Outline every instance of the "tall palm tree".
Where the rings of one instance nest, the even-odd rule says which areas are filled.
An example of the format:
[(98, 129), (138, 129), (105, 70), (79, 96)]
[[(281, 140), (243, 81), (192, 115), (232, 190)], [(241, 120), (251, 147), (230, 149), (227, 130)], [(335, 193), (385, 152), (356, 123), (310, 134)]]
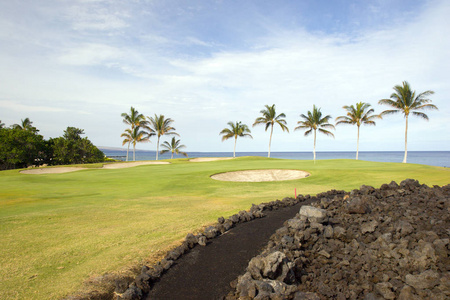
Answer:
[(294, 129), (295, 130), (303, 129), (307, 130), (304, 135), (307, 136), (314, 132), (314, 149), (313, 153), (314, 157), (314, 163), (316, 159), (316, 131), (318, 130), (326, 135), (334, 137), (334, 134), (323, 128), (335, 128), (334, 125), (330, 124), (329, 121), (332, 117), (329, 115), (322, 117), (322, 112), (313, 104), (313, 111), (308, 111), (307, 116), (301, 113), (300, 117), (303, 118), (303, 121), (298, 121), (299, 126)]
[(144, 115), (139, 113), (135, 108), (131, 106), (130, 110), (130, 114), (124, 113), (121, 114), (124, 123), (128, 125), (130, 125), (130, 129), (126, 129), (124, 133), (120, 136), (125, 138), (122, 145), (124, 145), (128, 142), (126, 161), (128, 161), (128, 156), (130, 144), (133, 143), (134, 146), (133, 151), (133, 161), (135, 157), (135, 147), (136, 141), (134, 141), (132, 136), (138, 132), (140, 131), (135, 132), (135, 129), (141, 127), (145, 126), (147, 122), (146, 123), (145, 117)]
[(269, 144), (268, 157), (270, 157), (271, 142), (272, 138), (274, 124), (278, 124), (281, 127), (282, 131), (286, 131), (289, 132), (289, 130), (287, 126), (286, 127), (286, 122), (284, 118), (287, 116), (283, 113), (276, 115), (275, 106), (275, 104), (271, 105), (273, 106), (265, 105), (265, 109), (261, 110), (260, 112), (263, 116), (256, 119), (253, 125), (253, 127), (256, 125), (261, 124), (265, 124), (265, 130), (266, 132), (269, 127), (271, 128)]
[(165, 154), (163, 153), (171, 152), (171, 159), (173, 159), (174, 153), (177, 154), (181, 154), (185, 156), (186, 157), (188, 156), (186, 152), (183, 152), (179, 150), (186, 147), (185, 145), (180, 145), (180, 140), (176, 140), (175, 136), (174, 138), (173, 136), (170, 143), (166, 141), (160, 146), (165, 149), (161, 150), (160, 154)]
[(148, 121), (148, 126), (147, 124), (146, 128), (149, 132), (148, 133), (148, 137), (155, 135), (157, 136), (157, 143), (156, 160), (158, 160), (159, 146), (160, 137), (164, 135), (174, 135), (178, 136), (180, 135), (175, 132), (176, 129), (170, 125), (174, 122), (172, 119), (168, 118), (167, 119), (162, 115), (156, 115), (155, 113), (154, 117), (147, 117)]
[[(141, 127), (137, 126), (133, 130), (128, 128), (128, 129), (124, 130), (126, 131), (120, 136), (125, 138), (124, 139), (122, 145), (124, 145), (128, 142), (128, 149), (130, 144), (130, 143), (133, 144), (133, 161), (135, 161), (135, 149), (136, 145), (138, 142), (142, 142), (149, 141), (149, 137), (147, 135), (145, 131), (141, 130)], [(127, 151), (127, 162), (128, 160), (128, 150)]]
[(39, 130), (35, 129), (37, 128), (32, 126), (33, 123), (28, 117), (24, 119), (21, 119), (21, 124), (16, 124), (12, 125), (13, 128), (18, 129), (30, 131), (35, 133), (39, 131)]
[(390, 99), (385, 99), (379, 100), (378, 104), (384, 104), (390, 106), (395, 109), (389, 110), (385, 110), (379, 115), (382, 116), (389, 114), (393, 114), (401, 112), (404, 116), (406, 121), (405, 134), (405, 152), (404, 156), (403, 163), (407, 163), (407, 144), (408, 122), (408, 118), (410, 113), (416, 116), (424, 119), (429, 120), (428, 116), (424, 113), (416, 111), (418, 110), (429, 109), (438, 109), (434, 104), (428, 104), (432, 101), (426, 97), (430, 95), (434, 94), (434, 91), (428, 90), (419, 94), (416, 94), (416, 91), (412, 91), (410, 86), (407, 81), (403, 81), (402, 86), (397, 85), (393, 88), (395, 92), (391, 94)]
[(234, 137), (235, 140), (234, 145), (233, 158), (235, 158), (236, 146), (237, 138), (240, 137), (248, 137), (252, 138), (251, 133), (250, 135), (251, 132), (247, 125), (240, 122), (233, 123), (231, 121), (226, 124), (228, 124), (230, 128), (224, 128), (220, 133), (220, 135), (223, 135), (222, 140), (223, 141), (224, 141), (233, 137)]
[(350, 106), (342, 106), (347, 112), (347, 116), (340, 116), (336, 118), (336, 125), (342, 124), (346, 124), (357, 125), (357, 143), (356, 160), (358, 160), (359, 149), (359, 145), (360, 127), (362, 124), (367, 125), (376, 125), (374, 119), (381, 117), (378, 115), (371, 115), (374, 113), (374, 109), (370, 108), (370, 104), (362, 102), (358, 102), (360, 103), (356, 103), (356, 107), (352, 105)]

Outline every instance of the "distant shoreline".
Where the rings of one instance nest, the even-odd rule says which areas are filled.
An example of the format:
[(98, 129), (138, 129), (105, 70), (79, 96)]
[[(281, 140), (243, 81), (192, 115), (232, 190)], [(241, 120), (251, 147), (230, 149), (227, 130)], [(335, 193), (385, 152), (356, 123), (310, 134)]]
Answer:
[[(407, 162), (411, 164), (419, 164), (442, 167), (450, 167), (450, 151), (408, 151), (408, 158)], [(359, 160), (364, 161), (390, 162), (401, 163), (403, 160), (404, 151), (359, 151)], [(283, 152), (271, 152), (271, 158), (302, 160), (313, 160), (312, 151), (285, 151)], [(354, 160), (356, 155), (356, 151), (316, 151), (318, 161), (326, 159), (350, 159)], [(193, 152), (187, 152), (189, 158), (208, 157), (232, 157), (233, 153), (229, 151), (225, 152)], [(153, 150), (136, 150), (136, 160), (154, 160), (156, 152)], [(126, 157), (126, 149), (111, 150), (100, 148), (108, 157), (117, 156)], [(236, 152), (236, 157), (250, 156), (267, 157), (267, 152), (262, 151), (260, 152)], [(159, 155), (159, 159), (170, 159), (170, 154)], [(133, 153), (129, 150), (129, 160), (132, 160)], [(184, 158), (183, 156), (175, 155), (174, 158)]]
[[(359, 153), (400, 153), (404, 154), (404, 150), (384, 150), (362, 151), (360, 149)], [(323, 151), (316, 151), (316, 153), (356, 153), (356, 150), (325, 150)], [(127, 149), (118, 147), (106, 147), (100, 146), (96, 148), (101, 150), (112, 151), (120, 151), (126, 153)], [(429, 152), (446, 152), (450, 153), (450, 150), (408, 150), (408, 153)], [(232, 153), (232, 151), (189, 151), (186, 153)], [(295, 151), (271, 151), (272, 155), (274, 153), (312, 153), (312, 150), (308, 151)], [(241, 151), (235, 153), (263, 153), (267, 154), (267, 151)], [(156, 150), (135, 149), (136, 152), (145, 152), (156, 153)], [(129, 153), (133, 154), (132, 153), (133, 151), (130, 147)]]

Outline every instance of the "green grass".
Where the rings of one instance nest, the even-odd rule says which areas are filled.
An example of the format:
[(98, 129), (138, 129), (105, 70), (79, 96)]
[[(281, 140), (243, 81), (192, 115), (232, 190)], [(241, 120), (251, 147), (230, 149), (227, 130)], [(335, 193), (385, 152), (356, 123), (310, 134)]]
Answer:
[[(332, 189), (352, 190), (363, 184), (378, 187), (382, 184), (412, 178), (428, 185), (445, 185), (450, 183), (450, 169), (420, 165), (370, 162), (347, 160), (321, 160), (316, 162), (249, 157), (223, 161), (194, 163), (183, 160), (173, 160), (171, 165), (150, 165), (124, 169), (91, 169), (70, 173), (46, 175), (21, 175), (17, 170), (0, 172), (0, 237), (2, 244), (0, 255), (0, 299), (51, 299), (60, 298), (77, 290), (86, 279), (103, 273), (126, 268), (156, 257), (182, 239), (187, 233), (198, 230), (222, 216), (226, 217), (257, 203), (270, 201), (294, 195), (294, 187), (298, 194), (314, 194)], [(310, 172), (311, 176), (304, 179), (280, 182), (250, 183), (221, 182), (213, 180), (208, 176), (220, 172), (270, 168), (298, 169)]]

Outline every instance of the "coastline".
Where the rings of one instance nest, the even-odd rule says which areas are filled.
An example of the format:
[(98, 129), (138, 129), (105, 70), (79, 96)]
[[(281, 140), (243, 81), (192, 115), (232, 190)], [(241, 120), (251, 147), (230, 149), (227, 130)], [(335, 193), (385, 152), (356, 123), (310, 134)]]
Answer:
[[(419, 164), (442, 167), (450, 167), (450, 151), (408, 151), (408, 164)], [(404, 151), (359, 151), (359, 160), (364, 161), (390, 162), (397, 163), (402, 163)], [(353, 151), (317, 151), (317, 160), (340, 159), (350, 159), (354, 160), (356, 153)], [(307, 160), (313, 160), (313, 155), (311, 151), (305, 152), (285, 151), (287, 152), (271, 152), (271, 158), (284, 159)], [(187, 152), (189, 158), (214, 157), (233, 157), (233, 152), (196, 152)], [(136, 161), (145, 160), (154, 160), (156, 152), (151, 150), (136, 150)], [(113, 150), (106, 148), (99, 147), (108, 157), (119, 156), (124, 160), (126, 156), (126, 149), (122, 150)], [(236, 157), (250, 156), (267, 157), (267, 152), (236, 152)], [(170, 159), (170, 153), (164, 155), (160, 155), (160, 159)], [(182, 156), (174, 156), (174, 158), (185, 158)], [(132, 157), (131, 151), (128, 157)]]

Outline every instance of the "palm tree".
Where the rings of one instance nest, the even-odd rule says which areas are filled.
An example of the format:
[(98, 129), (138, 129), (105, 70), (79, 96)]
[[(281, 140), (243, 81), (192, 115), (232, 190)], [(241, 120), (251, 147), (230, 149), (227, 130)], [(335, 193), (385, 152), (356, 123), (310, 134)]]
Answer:
[(378, 115), (370, 115), (374, 113), (374, 109), (370, 108), (370, 104), (362, 102), (358, 102), (360, 103), (356, 103), (356, 107), (352, 105), (350, 106), (343, 106), (344, 109), (348, 111), (346, 116), (340, 116), (336, 118), (336, 125), (342, 124), (346, 124), (357, 125), (357, 143), (356, 160), (358, 160), (359, 148), (359, 143), (360, 127), (362, 124), (367, 125), (376, 125), (374, 119), (381, 117)]
[(180, 145), (180, 140), (176, 140), (175, 136), (174, 138), (173, 136), (172, 139), (170, 143), (166, 141), (160, 146), (165, 149), (161, 150), (160, 154), (162, 154), (166, 153), (170, 151), (171, 153), (171, 159), (173, 159), (174, 152), (176, 154), (181, 154), (185, 156), (186, 157), (188, 156), (187, 153), (180, 151), (180, 149), (187, 147), (184, 145)]
[(121, 134), (121, 138), (122, 136), (124, 139), (122, 143), (122, 147), (123, 146), (126, 144), (129, 144), (127, 145), (127, 149), (126, 162), (127, 160), (128, 162), (129, 152), (130, 145), (133, 140), (132, 136), (132, 132), (131, 129), (127, 128), (124, 133)]
[(283, 113), (276, 115), (275, 106), (275, 104), (271, 105), (273, 106), (265, 105), (265, 109), (261, 110), (260, 112), (263, 116), (256, 119), (253, 125), (253, 127), (256, 125), (261, 124), (265, 124), (265, 132), (270, 126), (271, 128), (269, 144), (268, 157), (270, 157), (270, 150), (274, 124), (278, 124), (284, 132), (285, 130), (288, 132), (290, 131), (286, 125), (286, 121), (282, 118), (286, 118), (286, 115)]
[(24, 119), (21, 119), (21, 124), (15, 124), (11, 126), (15, 129), (25, 130), (37, 133), (39, 130), (35, 129), (37, 128), (32, 126), (33, 123), (28, 117)]
[(159, 146), (160, 137), (164, 135), (174, 135), (178, 136), (180, 135), (175, 132), (175, 128), (170, 125), (175, 121), (169, 118), (165, 119), (164, 115), (159, 115), (159, 116), (155, 114), (154, 117), (147, 117), (148, 121), (148, 126), (146, 126), (146, 128), (149, 132), (148, 133), (148, 137), (150, 137), (154, 135), (157, 135), (157, 143), (156, 160), (158, 160)]
[(130, 114), (124, 113), (120, 114), (123, 118), (123, 122), (131, 127), (130, 129), (126, 129), (124, 133), (120, 136), (125, 138), (122, 144), (123, 145), (127, 144), (128, 142), (126, 161), (128, 161), (128, 155), (129, 151), (130, 143), (133, 143), (134, 146), (133, 151), (133, 161), (135, 158), (135, 147), (136, 141), (134, 141), (133, 137), (139, 130), (135, 133), (135, 129), (146, 125), (145, 115), (139, 113), (135, 108), (131, 106), (130, 110)]
[(124, 145), (128, 142), (127, 157), (127, 162), (128, 160), (128, 151), (130, 143), (133, 144), (133, 161), (135, 161), (135, 149), (136, 145), (138, 142), (142, 142), (149, 141), (149, 137), (147, 136), (145, 131), (141, 130), (141, 127), (137, 126), (133, 130), (128, 128), (128, 129), (124, 130), (126, 131), (120, 136), (125, 138), (124, 139), (122, 145)]
[(251, 132), (246, 124), (242, 124), (241, 122), (232, 123), (231, 121), (226, 124), (228, 124), (230, 128), (226, 128), (221, 131), (220, 134), (223, 135), (222, 140), (223, 141), (224, 141), (233, 137), (234, 137), (235, 141), (234, 145), (233, 158), (235, 158), (236, 147), (237, 137), (248, 137), (252, 138), (251, 133), (250, 135)]
[(145, 115), (139, 113), (134, 107), (131, 107), (130, 112), (130, 114), (124, 113), (120, 114), (123, 118), (123, 122), (128, 125), (130, 125), (132, 130), (136, 127), (138, 126), (142, 126), (146, 125)]
[(428, 90), (417, 95), (416, 96), (416, 91), (412, 91), (408, 82), (403, 80), (403, 86), (397, 85), (393, 88), (395, 92), (391, 94), (390, 99), (385, 99), (379, 100), (378, 104), (384, 104), (390, 106), (395, 109), (383, 111), (380, 115), (381, 116), (389, 114), (393, 114), (401, 112), (404, 116), (406, 120), (405, 135), (405, 152), (404, 156), (403, 163), (407, 163), (407, 142), (408, 122), (408, 118), (410, 113), (426, 120), (429, 120), (428, 116), (424, 113), (416, 111), (418, 110), (429, 109), (438, 109), (434, 104), (428, 104), (432, 101), (426, 97), (435, 93), (434, 91)]
[(295, 130), (303, 129), (307, 129), (304, 135), (307, 136), (311, 134), (314, 130), (314, 149), (313, 153), (314, 157), (314, 163), (316, 158), (316, 131), (318, 130), (326, 135), (334, 137), (334, 134), (323, 128), (335, 128), (334, 125), (330, 124), (329, 121), (332, 117), (329, 115), (322, 117), (322, 112), (318, 109), (313, 104), (313, 111), (308, 111), (307, 116), (301, 113), (300, 117), (303, 118), (303, 121), (298, 121), (299, 126), (294, 129)]

